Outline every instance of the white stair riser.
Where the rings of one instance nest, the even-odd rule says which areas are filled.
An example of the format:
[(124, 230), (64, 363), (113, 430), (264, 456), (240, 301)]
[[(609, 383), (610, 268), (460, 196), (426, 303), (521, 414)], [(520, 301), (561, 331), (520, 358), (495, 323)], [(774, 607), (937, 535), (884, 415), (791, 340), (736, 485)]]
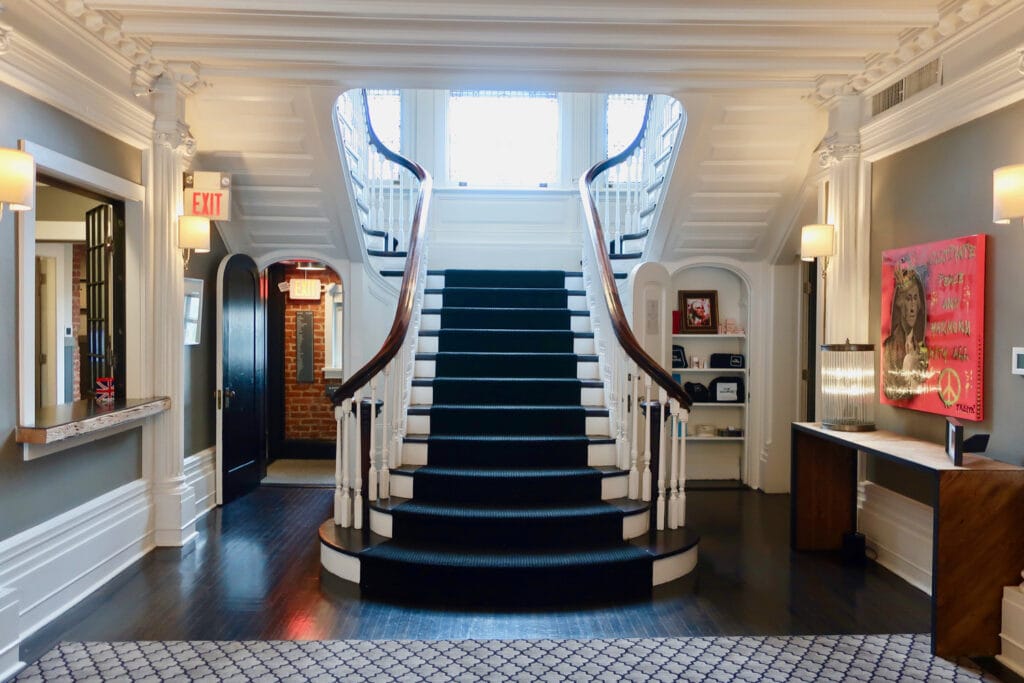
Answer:
[[(577, 363), (577, 379), (591, 379), (595, 380), (600, 379), (599, 372), (599, 363), (590, 361), (586, 361)], [(432, 360), (416, 360), (415, 365), (414, 376), (417, 378), (428, 379), (436, 377), (436, 361)]]
[[(622, 475), (602, 477), (601, 496), (602, 500), (611, 500), (626, 497), (628, 492), (628, 476)], [(397, 474), (393, 472), (390, 479), (391, 494), (398, 497), (410, 499), (414, 497), (414, 477), (403, 474)]]
[(371, 531), (387, 538), (393, 538), (393, 518), (390, 513), (371, 508), (370, 511), (370, 529)]
[(698, 559), (698, 548), (694, 546), (690, 550), (654, 560), (653, 567), (652, 585), (657, 586), (671, 581), (690, 573), (696, 567)]
[(428, 275), (426, 284), (426, 288), (433, 289), (439, 289), (444, 287), (444, 275)]
[(601, 495), (602, 500), (610, 500), (627, 497), (628, 493), (628, 476), (619, 475), (613, 476), (606, 476), (602, 478)]
[(413, 499), (414, 478), (405, 474), (397, 474), (393, 472), (390, 478), (391, 494), (398, 497)]
[[(614, 443), (607, 444), (592, 444), (588, 446), (588, 467), (616, 466), (616, 448)], [(420, 442), (403, 442), (402, 449), (402, 464), (409, 465), (424, 465), (428, 464), (427, 458), (428, 444)]]
[(650, 528), (650, 515), (648, 510), (643, 510), (636, 513), (627, 515), (623, 519), (623, 540), (629, 540), (647, 534)]
[[(589, 416), (585, 418), (585, 432), (587, 436), (610, 436), (610, 419), (606, 416), (597, 416), (591, 417)], [(407, 433), (421, 435), (430, 435), (430, 415), (409, 415), (407, 418)]]
[[(439, 346), (439, 338), (436, 336), (419, 336), (417, 342), (417, 351), (420, 353), (434, 353), (438, 352)], [(593, 338), (575, 338), (573, 352), (579, 354), (593, 354), (595, 347)]]
[[(585, 406), (598, 407), (604, 407), (604, 392), (602, 388), (596, 388), (584, 387), (581, 392), (581, 404)], [(424, 406), (433, 404), (433, 388), (426, 386), (412, 386), (411, 401), (411, 405)]]
[(584, 285), (582, 276), (578, 276), (572, 277), (565, 277), (565, 281), (564, 288), (571, 290), (584, 290)]

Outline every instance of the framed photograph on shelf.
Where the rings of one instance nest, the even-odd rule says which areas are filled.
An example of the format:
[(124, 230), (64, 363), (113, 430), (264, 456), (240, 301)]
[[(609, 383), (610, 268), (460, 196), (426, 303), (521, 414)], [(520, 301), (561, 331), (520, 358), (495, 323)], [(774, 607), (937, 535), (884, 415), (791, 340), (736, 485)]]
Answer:
[(964, 429), (962, 424), (957, 419), (947, 417), (946, 432), (946, 451), (954, 466), (962, 466), (963, 462), (963, 440)]
[(681, 313), (681, 333), (698, 334), (716, 334), (718, 330), (718, 313), (717, 290), (678, 290), (678, 308)]

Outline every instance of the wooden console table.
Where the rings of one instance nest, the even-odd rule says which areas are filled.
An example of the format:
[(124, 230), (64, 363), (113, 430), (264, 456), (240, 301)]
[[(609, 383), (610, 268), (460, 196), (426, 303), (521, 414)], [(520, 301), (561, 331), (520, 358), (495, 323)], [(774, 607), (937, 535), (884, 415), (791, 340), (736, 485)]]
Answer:
[(856, 529), (857, 495), (857, 451), (861, 451), (930, 475), (935, 488), (931, 606), (933, 654), (944, 657), (995, 655), (1000, 649), (1001, 602), (1003, 586), (1019, 584), (1024, 566), (1024, 468), (965, 453), (963, 467), (954, 467), (942, 446), (885, 431), (855, 433), (825, 430), (817, 423), (793, 423), (791, 471), (791, 543), (794, 550), (839, 550), (843, 534)]

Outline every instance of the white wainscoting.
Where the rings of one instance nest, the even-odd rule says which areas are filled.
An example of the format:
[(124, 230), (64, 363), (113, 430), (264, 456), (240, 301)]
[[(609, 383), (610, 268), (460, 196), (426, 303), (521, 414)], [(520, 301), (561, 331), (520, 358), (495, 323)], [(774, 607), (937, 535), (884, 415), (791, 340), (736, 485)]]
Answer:
[(209, 510), (216, 506), (216, 447), (212, 446), (184, 459), (184, 474), (187, 484), (192, 487), (194, 493), (196, 521), (203, 517)]
[(74, 605), (154, 547), (152, 528), (152, 501), (148, 482), (140, 479), (120, 487), (39, 525), (0, 542), (0, 662), (9, 643), (2, 640), (11, 630), (10, 590), (14, 591), (17, 643)]
[(866, 537), (866, 546), (877, 554), (877, 562), (927, 594), (931, 594), (932, 570), (933, 511), (931, 507), (890, 490), (869, 481), (864, 481), (861, 485), (859, 512), (859, 529)]

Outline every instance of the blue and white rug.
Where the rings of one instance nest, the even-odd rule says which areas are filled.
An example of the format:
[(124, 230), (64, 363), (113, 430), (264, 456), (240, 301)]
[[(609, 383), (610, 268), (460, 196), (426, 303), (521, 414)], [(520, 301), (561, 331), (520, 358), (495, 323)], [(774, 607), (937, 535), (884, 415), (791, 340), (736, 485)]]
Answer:
[(587, 640), (295, 641), (153, 641), (62, 643), (20, 674), (17, 681), (376, 681), (717, 681), (996, 681), (979, 671), (931, 656), (929, 635), (871, 635), (767, 637), (715, 637)]

